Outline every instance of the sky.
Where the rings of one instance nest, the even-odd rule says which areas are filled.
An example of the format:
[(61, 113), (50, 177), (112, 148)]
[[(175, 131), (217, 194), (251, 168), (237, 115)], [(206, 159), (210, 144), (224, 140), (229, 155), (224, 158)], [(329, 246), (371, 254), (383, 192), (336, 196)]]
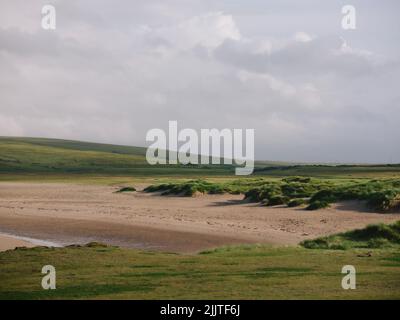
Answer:
[[(161, 1), (95, 0), (42, 1), (0, 0), (0, 136), (23, 136), (58, 138), (141, 146), (146, 146), (146, 133), (153, 128), (168, 129), (168, 120), (177, 120), (179, 128), (255, 129), (255, 159), (282, 161), (364, 163), (400, 163), (400, 18), (400, 2), (395, 0), (350, 0), (346, 1), (294, 0), (165, 0)], [(56, 8), (56, 30), (46, 30), (41, 27), (42, 7), (47, 3)], [(346, 30), (341, 27), (343, 5), (353, 5), (356, 10), (356, 30)]]

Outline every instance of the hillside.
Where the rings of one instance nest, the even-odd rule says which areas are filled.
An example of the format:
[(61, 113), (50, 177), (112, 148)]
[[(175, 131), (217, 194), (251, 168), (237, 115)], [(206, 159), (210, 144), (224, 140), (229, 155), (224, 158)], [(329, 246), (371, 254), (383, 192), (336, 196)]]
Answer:
[[(60, 174), (73, 173), (121, 175), (188, 175), (192, 176), (201, 175), (234, 175), (234, 167), (230, 165), (164, 165), (150, 166), (145, 159), (146, 148), (58, 139), (15, 137), (0, 137), (0, 174), (37, 173), (55, 173)], [(400, 177), (400, 165), (313, 165), (266, 161), (256, 161), (254, 175), (273, 176), (286, 176), (301, 175), (305, 176), (366, 177), (376, 176), (385, 177)]]
[(160, 174), (188, 174), (193, 175), (201, 173), (208, 174), (219, 174), (224, 175), (233, 172), (232, 166), (173, 166), (167, 165), (151, 166), (147, 163), (145, 158), (146, 148), (66, 140), (39, 138), (30, 138), (0, 137), (0, 173), (86, 173), (109, 174), (133, 174), (137, 175)]
[(34, 145), (47, 147), (51, 147), (74, 150), (81, 151), (93, 151), (111, 153), (128, 155), (141, 156), (145, 156), (146, 152), (146, 148), (142, 147), (137, 147), (118, 145), (98, 143), (78, 141), (72, 140), (56, 139), (42, 138), (20, 137), (0, 137), (0, 143), (22, 143)]

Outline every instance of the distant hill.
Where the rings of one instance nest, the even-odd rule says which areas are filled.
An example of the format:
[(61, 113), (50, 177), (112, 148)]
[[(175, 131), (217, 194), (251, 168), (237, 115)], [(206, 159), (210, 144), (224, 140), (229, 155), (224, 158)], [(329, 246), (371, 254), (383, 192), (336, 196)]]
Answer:
[(57, 139), (14, 137), (0, 137), (0, 173), (81, 173), (150, 175), (165, 174), (184, 174), (193, 175), (200, 174), (215, 175), (213, 174), (224, 175), (234, 173), (234, 168), (230, 165), (223, 165), (219, 166), (213, 165), (162, 165), (150, 166), (147, 162), (145, 156), (147, 148), (87, 142)]
[(0, 143), (4, 142), (13, 143), (24, 143), (34, 145), (49, 147), (53, 147), (73, 150), (84, 151), (94, 151), (112, 153), (130, 155), (140, 156), (145, 156), (146, 152), (146, 148), (142, 147), (137, 147), (118, 145), (98, 143), (80, 141), (59, 139), (40, 138), (20, 137), (0, 137)]
[[(230, 165), (164, 165), (150, 166), (145, 159), (146, 148), (69, 140), (41, 138), (19, 137), (0, 137), (0, 173), (77, 173), (123, 175), (188, 175), (192, 176), (203, 175), (234, 175), (234, 166)], [(340, 176), (344, 177), (355, 176), (393, 176), (400, 177), (400, 165), (316, 165), (266, 161), (256, 161), (254, 175), (277, 176), (302, 175), (313, 176)]]

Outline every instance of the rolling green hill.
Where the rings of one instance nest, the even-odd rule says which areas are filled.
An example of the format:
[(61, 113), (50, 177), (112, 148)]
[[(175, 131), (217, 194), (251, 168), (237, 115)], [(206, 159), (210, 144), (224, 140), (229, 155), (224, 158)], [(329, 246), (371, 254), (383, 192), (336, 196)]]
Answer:
[(191, 165), (186, 166), (180, 165), (162, 165), (150, 166), (145, 160), (146, 148), (115, 145), (57, 139), (33, 138), (0, 137), (0, 173), (88, 173), (124, 175), (155, 175), (164, 174), (171, 175), (175, 174), (194, 175), (200, 174), (213, 175), (224, 175), (233, 173), (233, 167), (224, 165), (220, 166), (206, 165), (201, 165), (197, 166)]
[(117, 145), (107, 144), (88, 142), (69, 140), (57, 139), (41, 138), (19, 137), (0, 137), (0, 143), (10, 143), (8, 144), (17, 143), (24, 143), (34, 145), (47, 147), (51, 147), (74, 150), (79, 151), (94, 151), (127, 155), (142, 156), (144, 157), (146, 153), (146, 148), (142, 147), (137, 147)]
[[(225, 176), (234, 176), (234, 167), (230, 165), (162, 165), (150, 166), (145, 160), (146, 148), (57, 139), (14, 137), (0, 137), (0, 174), (42, 174), (46, 173), (63, 174), (75, 173), (86, 174), (131, 175), (155, 175), (214, 176), (218, 175)], [(335, 177), (400, 177), (400, 165), (312, 165), (267, 161), (256, 161), (255, 175), (280, 177), (298, 175), (304, 176)]]

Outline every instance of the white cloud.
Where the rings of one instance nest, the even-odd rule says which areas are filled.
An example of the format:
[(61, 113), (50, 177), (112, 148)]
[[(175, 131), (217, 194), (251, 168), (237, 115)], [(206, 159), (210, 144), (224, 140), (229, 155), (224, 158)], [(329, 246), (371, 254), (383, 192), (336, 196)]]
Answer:
[(239, 40), (241, 36), (239, 31), (236, 26), (233, 17), (230, 15), (224, 14), (221, 12), (213, 12), (200, 16), (196, 16), (180, 22), (175, 25), (171, 25), (157, 28), (149, 31), (149, 33), (164, 39), (175, 48), (187, 50), (197, 46), (203, 46), (209, 49), (215, 48), (216, 47), (226, 40)]
[(298, 31), (300, 32), (296, 32), (294, 36), (295, 41), (302, 42), (308, 42), (314, 39), (313, 38), (311, 35), (310, 35), (304, 32)]

